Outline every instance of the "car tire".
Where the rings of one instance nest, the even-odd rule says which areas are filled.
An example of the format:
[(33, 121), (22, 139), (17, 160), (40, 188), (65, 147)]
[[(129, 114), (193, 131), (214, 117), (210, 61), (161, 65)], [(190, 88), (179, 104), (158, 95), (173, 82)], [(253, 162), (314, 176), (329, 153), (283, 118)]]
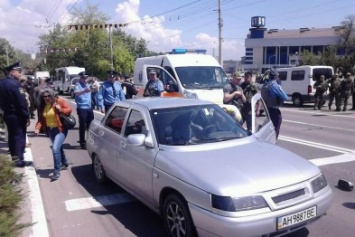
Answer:
[(106, 174), (100, 159), (97, 155), (94, 155), (93, 159), (92, 160), (92, 166), (93, 170), (96, 180), (100, 183), (105, 183), (107, 180)]
[(299, 95), (294, 95), (292, 98), (293, 105), (297, 107), (301, 107), (303, 105), (303, 101), (301, 96)]
[(196, 236), (196, 230), (193, 223), (191, 216), (186, 203), (179, 195), (175, 194), (169, 194), (164, 201), (162, 211), (162, 215), (164, 226), (167, 232), (170, 237), (192, 237)]

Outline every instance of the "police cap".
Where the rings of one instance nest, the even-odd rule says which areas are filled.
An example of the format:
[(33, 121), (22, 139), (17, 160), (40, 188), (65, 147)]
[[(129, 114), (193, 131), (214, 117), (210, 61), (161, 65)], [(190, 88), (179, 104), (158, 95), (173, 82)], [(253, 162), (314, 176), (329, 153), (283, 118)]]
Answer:
[(80, 77), (88, 77), (88, 76), (85, 71), (83, 71), (78, 74)]
[(113, 70), (108, 70), (107, 73), (112, 76), (118, 75), (117, 71)]
[(269, 75), (269, 79), (271, 80), (276, 78), (278, 74), (277, 70), (275, 68), (271, 68), (273, 69), (270, 69)]
[(150, 69), (149, 74), (156, 74), (156, 71), (155, 70), (151, 70)]
[(5, 73), (6, 72), (9, 72), (13, 70), (21, 70), (21, 64), (18, 60), (18, 62), (13, 63), (15, 64), (9, 65), (9, 66), (4, 68)]

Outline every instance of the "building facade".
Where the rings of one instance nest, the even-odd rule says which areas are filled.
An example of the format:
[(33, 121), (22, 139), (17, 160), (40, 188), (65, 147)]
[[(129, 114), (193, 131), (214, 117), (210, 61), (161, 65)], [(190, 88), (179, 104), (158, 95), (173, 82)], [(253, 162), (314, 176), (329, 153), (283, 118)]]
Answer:
[(329, 45), (338, 45), (341, 39), (339, 32), (340, 27), (322, 28), (302, 28), (289, 30), (283, 29), (270, 29), (264, 28), (265, 24), (265, 17), (256, 16), (258, 17), (252, 17), (252, 28), (249, 29), (249, 33), (245, 41), (245, 47), (246, 51), (241, 64), (237, 65), (245, 70), (250, 70), (256, 73), (262, 73), (272, 67), (288, 67), (298, 65), (298, 61), (301, 53), (306, 50), (316, 55), (324, 52)]

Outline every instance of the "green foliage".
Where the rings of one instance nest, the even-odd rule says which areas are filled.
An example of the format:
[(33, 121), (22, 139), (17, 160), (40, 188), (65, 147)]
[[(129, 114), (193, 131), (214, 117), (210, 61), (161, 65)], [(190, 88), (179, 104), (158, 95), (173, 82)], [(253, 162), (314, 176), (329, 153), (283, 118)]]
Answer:
[(0, 154), (0, 236), (15, 237), (19, 235), (22, 229), (29, 226), (31, 224), (18, 224), (20, 216), (18, 212), (19, 205), (23, 198), (19, 184), (22, 180), (22, 175), (18, 174), (15, 172), (11, 162), (10, 162), (6, 156)]

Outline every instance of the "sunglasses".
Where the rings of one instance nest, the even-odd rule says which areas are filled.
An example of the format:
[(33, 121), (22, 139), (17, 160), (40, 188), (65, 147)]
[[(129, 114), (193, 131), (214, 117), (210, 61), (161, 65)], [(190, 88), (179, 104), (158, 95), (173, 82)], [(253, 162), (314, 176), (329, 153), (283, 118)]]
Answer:
[(50, 96), (48, 95), (45, 95), (41, 97), (45, 98), (50, 98)]

